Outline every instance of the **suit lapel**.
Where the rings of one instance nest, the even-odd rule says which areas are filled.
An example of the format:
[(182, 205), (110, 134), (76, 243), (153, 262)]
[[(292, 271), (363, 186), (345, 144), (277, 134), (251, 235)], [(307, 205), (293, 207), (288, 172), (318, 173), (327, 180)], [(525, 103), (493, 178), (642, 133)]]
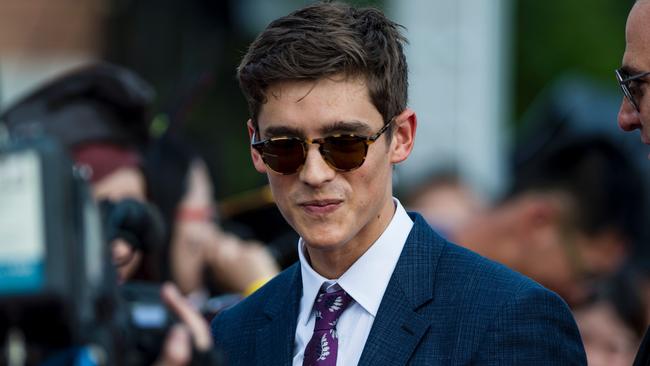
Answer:
[(405, 365), (431, 324), (431, 316), (426, 316), (428, 305), (433, 301), (436, 265), (445, 242), (441, 238), (437, 237), (420, 216), (416, 214), (411, 216), (414, 221), (414, 225), (403, 249), (394, 272), (389, 282), (362, 354), (359, 365)]
[(264, 314), (268, 321), (268, 323), (257, 330), (256, 339), (256, 345), (257, 353), (260, 357), (256, 360), (256, 364), (267, 365), (290, 365), (292, 360), (296, 325), (300, 298), (302, 290), (300, 271), (299, 265), (294, 265), (291, 280), (286, 282), (284, 286), (268, 299), (264, 309)]

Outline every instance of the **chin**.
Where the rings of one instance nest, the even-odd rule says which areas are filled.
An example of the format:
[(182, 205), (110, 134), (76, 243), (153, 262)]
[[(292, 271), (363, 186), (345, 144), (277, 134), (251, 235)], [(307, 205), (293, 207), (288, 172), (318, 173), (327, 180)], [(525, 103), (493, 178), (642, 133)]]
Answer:
[(333, 249), (339, 246), (340, 241), (330, 235), (326, 236), (310, 235), (302, 236), (302, 237), (308, 247), (315, 249), (322, 250), (326, 250)]
[(345, 226), (342, 221), (329, 217), (323, 220), (313, 219), (312, 217), (299, 215), (291, 216), (291, 220), (287, 220), (296, 232), (307, 242), (311, 244), (314, 243), (314, 247), (326, 247), (334, 245), (342, 239)]
[(305, 242), (308, 247), (313, 249), (320, 250), (333, 250), (341, 246), (341, 245), (345, 240), (334, 232), (333, 231), (323, 230), (324, 231), (312, 232), (314, 231), (309, 232), (301, 233), (301, 236)]

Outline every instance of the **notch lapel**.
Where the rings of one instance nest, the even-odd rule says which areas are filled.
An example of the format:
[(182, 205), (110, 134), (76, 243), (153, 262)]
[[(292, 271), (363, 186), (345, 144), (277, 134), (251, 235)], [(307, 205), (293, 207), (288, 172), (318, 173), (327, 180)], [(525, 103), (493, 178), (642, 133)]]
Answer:
[(442, 239), (435, 235), (426, 222), (418, 214), (409, 214), (414, 221), (414, 225), (408, 237), (395, 269), (382, 300), (358, 365), (406, 365), (421, 339), (425, 335), (431, 324), (432, 318), (428, 311), (433, 300), (436, 266), (445, 243)]
[(263, 356), (255, 360), (258, 365), (291, 365), (293, 356), (295, 332), (300, 299), (302, 291), (302, 285), (299, 265), (294, 265), (291, 280), (286, 282), (284, 287), (277, 291), (268, 299), (264, 309), (264, 314), (268, 320), (268, 323), (257, 330), (256, 337), (256, 353)]

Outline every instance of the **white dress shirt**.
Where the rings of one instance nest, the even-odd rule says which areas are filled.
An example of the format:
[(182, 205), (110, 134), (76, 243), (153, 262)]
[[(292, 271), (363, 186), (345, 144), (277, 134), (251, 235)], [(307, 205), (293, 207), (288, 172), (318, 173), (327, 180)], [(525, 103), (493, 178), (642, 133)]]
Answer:
[(328, 280), (313, 270), (304, 254), (305, 248), (302, 238), (298, 241), (303, 290), (295, 335), (295, 343), (293, 359), (293, 366), (302, 366), (305, 348), (312, 336), (315, 320), (312, 310), (315, 299), (323, 284), (329, 293), (343, 288), (354, 300), (342, 314), (337, 323), (338, 347), (337, 366), (350, 366), (357, 365), (387, 286), (413, 224), (410, 218), (399, 201), (393, 197), (396, 209), (395, 213), (386, 229), (373, 245), (337, 280)]

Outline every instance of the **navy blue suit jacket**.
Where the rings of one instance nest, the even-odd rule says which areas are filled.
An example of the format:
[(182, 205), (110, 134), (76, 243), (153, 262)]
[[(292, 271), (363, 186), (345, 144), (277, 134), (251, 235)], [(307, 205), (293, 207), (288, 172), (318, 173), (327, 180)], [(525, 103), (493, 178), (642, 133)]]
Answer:
[[(361, 356), (359, 365), (569, 365), (586, 365), (586, 359), (577, 327), (566, 304), (556, 295), (527, 278), (465, 249), (448, 242), (436, 234), (418, 214), (411, 214), (414, 224), (388, 285)], [(229, 365), (291, 365), (293, 352), (295, 331), (302, 289), (300, 266), (297, 262), (238, 305), (216, 317), (212, 323), (212, 332), (216, 343), (224, 352)]]

